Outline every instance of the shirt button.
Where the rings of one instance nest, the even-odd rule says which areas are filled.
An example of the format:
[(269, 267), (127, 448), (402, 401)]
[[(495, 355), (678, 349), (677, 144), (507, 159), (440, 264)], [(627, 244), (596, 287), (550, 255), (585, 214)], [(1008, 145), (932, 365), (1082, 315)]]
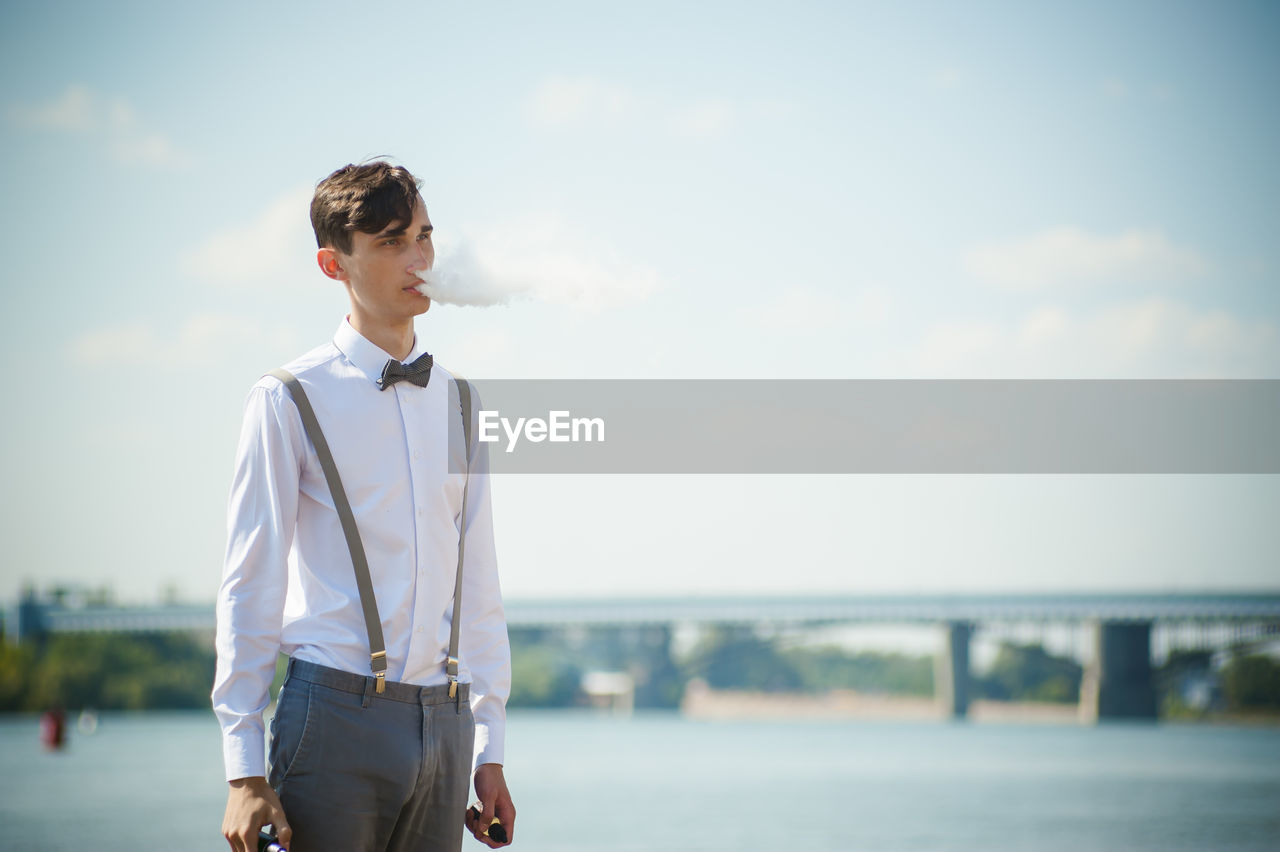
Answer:
[(415, 632), (420, 633), (424, 632), (423, 631), (423, 627), (422, 626), (418, 626), (415, 631)]
[(414, 459), (416, 460), (421, 458), (421, 452), (419, 451), (415, 451), (414, 454)]

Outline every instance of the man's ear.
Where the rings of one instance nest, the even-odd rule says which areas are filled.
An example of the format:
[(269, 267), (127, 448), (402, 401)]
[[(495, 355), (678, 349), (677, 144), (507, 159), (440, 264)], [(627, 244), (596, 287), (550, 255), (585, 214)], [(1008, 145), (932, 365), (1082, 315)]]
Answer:
[(317, 253), (317, 261), (321, 270), (326, 276), (336, 280), (347, 281), (347, 275), (341, 264), (340, 256), (336, 250), (331, 248), (320, 248)]

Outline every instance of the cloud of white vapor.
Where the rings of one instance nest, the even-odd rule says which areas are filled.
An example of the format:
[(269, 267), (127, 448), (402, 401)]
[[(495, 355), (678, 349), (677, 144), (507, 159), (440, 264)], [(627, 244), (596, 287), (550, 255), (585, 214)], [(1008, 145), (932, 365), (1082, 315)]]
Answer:
[(660, 281), (655, 271), (624, 258), (599, 239), (593, 241), (550, 218), (537, 222), (521, 223), (488, 232), (476, 244), (464, 237), (453, 243), (439, 242), (433, 269), (418, 275), (424, 282), (417, 288), (436, 302), (462, 306), (490, 306), (506, 304), (515, 299), (528, 299), (593, 312), (642, 302), (659, 289)]
[(490, 306), (508, 303), (513, 296), (523, 295), (525, 288), (510, 280), (501, 281), (480, 260), (468, 242), (462, 240), (452, 249), (437, 257), (432, 269), (416, 273), (423, 283), (415, 288), (436, 302), (462, 306)]

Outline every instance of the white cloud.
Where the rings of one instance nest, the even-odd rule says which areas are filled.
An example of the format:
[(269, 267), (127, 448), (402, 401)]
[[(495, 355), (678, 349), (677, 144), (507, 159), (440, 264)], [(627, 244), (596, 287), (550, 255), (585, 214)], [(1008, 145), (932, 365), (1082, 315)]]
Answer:
[(1118, 78), (1109, 78), (1102, 83), (1102, 90), (1105, 95), (1111, 98), (1121, 100), (1128, 98), (1130, 94), (1130, 86), (1124, 81)]
[(176, 147), (167, 137), (146, 127), (138, 117), (132, 105), (122, 98), (108, 98), (83, 85), (73, 84), (52, 100), (34, 105), (14, 105), (9, 108), (9, 119), (20, 126), (36, 130), (48, 130), (86, 135), (101, 143), (116, 160), (127, 164), (172, 167), (180, 167), (188, 164), (190, 158)]
[(1075, 227), (1065, 226), (1046, 230), (1022, 240), (977, 246), (965, 255), (965, 268), (979, 280), (1010, 290), (1027, 291), (1096, 284), (1186, 280), (1206, 274), (1209, 264), (1194, 250), (1174, 245), (1158, 230), (1128, 230), (1116, 236), (1095, 235)]
[(544, 80), (535, 89), (526, 104), (526, 113), (536, 123), (549, 126), (569, 124), (586, 119), (597, 121), (604, 119), (618, 119), (631, 113), (637, 108), (637, 99), (627, 90), (617, 85), (591, 77), (570, 77), (557, 75)]
[(935, 325), (914, 344), (889, 361), (895, 374), (947, 378), (1280, 378), (1280, 329), (1274, 321), (1244, 318), (1221, 310), (1200, 310), (1179, 302), (1153, 298), (1114, 305), (1090, 313), (1075, 313), (1058, 306), (1043, 306), (1010, 323), (956, 320)]
[(189, 163), (189, 158), (174, 145), (167, 137), (157, 133), (143, 133), (129, 132), (122, 135), (112, 143), (112, 153), (118, 161), (131, 165), (152, 165), (174, 167), (180, 167)]
[(955, 67), (946, 67), (937, 70), (929, 77), (929, 84), (934, 88), (942, 90), (955, 90), (961, 88), (968, 81), (968, 75), (962, 69)]
[(638, 92), (616, 83), (591, 76), (571, 76), (557, 75), (544, 80), (535, 87), (525, 102), (525, 114), (534, 125), (546, 128), (579, 128), (583, 126), (625, 126), (629, 129), (646, 132), (657, 129), (677, 137), (700, 139), (721, 138), (747, 123), (780, 120), (791, 109), (787, 103), (775, 100), (735, 100), (721, 97), (673, 98)]
[(252, 221), (213, 233), (200, 244), (185, 253), (182, 259), (184, 271), (203, 280), (220, 283), (253, 284), (301, 278), (310, 271), (312, 280), (321, 273), (307, 262), (315, 250), (314, 234), (310, 226), (309, 207), (314, 188), (306, 184), (289, 191), (268, 204)]
[(163, 352), (163, 346), (154, 328), (146, 323), (134, 322), (101, 328), (88, 331), (72, 342), (69, 351), (69, 359), (77, 364), (102, 365), (113, 363), (128, 367), (144, 364), (150, 359), (155, 358)]
[(96, 99), (85, 86), (71, 85), (58, 97), (45, 103), (34, 105), (17, 105), (10, 108), (10, 118), (19, 125), (33, 128), (69, 131), (87, 131), (95, 129), (101, 118)]
[(288, 350), (299, 348), (300, 335), (291, 327), (284, 326), (267, 329), (258, 320), (227, 314), (208, 313), (194, 315), (172, 328), (165, 328), (157, 322), (130, 322), (89, 330), (75, 339), (67, 349), (69, 360), (77, 365), (117, 369), (145, 366), (149, 369), (175, 372), (193, 367), (205, 367), (225, 364), (227, 353), (260, 347), (264, 339), (272, 340), (274, 346)]
[(735, 105), (723, 98), (703, 101), (675, 110), (672, 116), (672, 127), (677, 133), (696, 138), (713, 138), (721, 135), (732, 129), (739, 119), (739, 111)]
[(806, 335), (814, 331), (835, 328), (867, 327), (883, 324), (888, 318), (892, 308), (892, 295), (883, 286), (867, 286), (854, 291), (849, 297), (839, 296), (805, 286), (793, 286), (782, 290), (767, 302), (743, 306), (735, 312), (740, 323), (755, 330), (772, 332), (798, 332)]

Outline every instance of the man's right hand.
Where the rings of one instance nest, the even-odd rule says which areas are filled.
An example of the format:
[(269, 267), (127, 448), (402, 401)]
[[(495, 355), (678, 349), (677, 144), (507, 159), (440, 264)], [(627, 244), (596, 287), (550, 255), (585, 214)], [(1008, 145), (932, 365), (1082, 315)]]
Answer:
[(269, 823), (275, 827), (279, 843), (287, 849), (291, 838), (291, 830), (287, 822), (279, 798), (263, 776), (237, 779), (229, 782), (230, 787), (222, 831), (233, 852), (257, 852), (258, 835), (262, 827)]

